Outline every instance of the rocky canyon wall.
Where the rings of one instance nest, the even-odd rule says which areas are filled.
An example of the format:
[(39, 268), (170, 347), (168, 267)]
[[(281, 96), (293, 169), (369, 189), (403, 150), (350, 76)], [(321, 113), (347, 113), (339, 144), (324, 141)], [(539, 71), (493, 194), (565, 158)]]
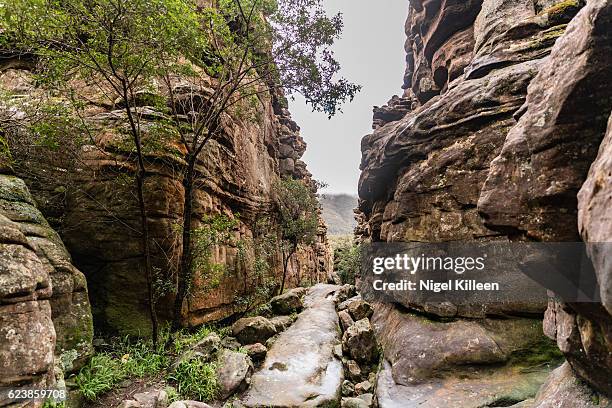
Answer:
[[(7, 163), (0, 159), (0, 387), (35, 386), (39, 388), (51, 387), (63, 379), (63, 373), (72, 372), (81, 367), (92, 352), (93, 327), (85, 277), (74, 265), (59, 236), (49, 225), (39, 210), (23, 180), (15, 176)], [(4, 404), (0, 396), (0, 405)]]
[[(99, 89), (82, 83), (78, 97), (85, 103), (83, 118), (93, 130), (91, 140), (71, 151), (69, 146), (59, 148), (57, 154), (51, 155), (34, 145), (16, 149), (13, 153), (19, 164), (15, 170), (28, 184), (37, 203), (59, 232), (76, 264), (86, 275), (97, 329), (141, 335), (149, 332), (146, 282), (142, 267), (142, 253), (139, 231), (139, 214), (131, 175), (136, 165), (125, 129), (127, 120), (119, 100), (111, 100)], [(196, 229), (205, 226), (207, 219), (221, 215), (238, 221), (231, 241), (212, 248), (210, 262), (224, 267), (212, 276), (206, 266), (197, 271), (194, 283), (183, 309), (183, 324), (191, 326), (222, 319), (242, 310), (257, 285), (263, 285), (265, 277), (255, 272), (239, 243), (249, 243), (257, 233), (257, 221), (273, 211), (274, 186), (283, 176), (301, 180), (315, 192), (316, 187), (301, 158), (306, 148), (297, 125), (280, 102), (283, 96), (266, 94), (260, 97), (255, 106), (246, 107), (243, 115), (225, 115), (220, 122), (224, 132), (220, 137), (210, 141), (200, 156), (196, 167), (197, 181), (193, 211)], [(181, 235), (178, 228), (182, 219), (184, 192), (181, 175), (185, 164), (179, 143), (170, 136), (159, 141), (157, 148), (145, 152), (149, 172), (145, 184), (145, 198), (148, 208), (155, 271), (172, 287), (181, 253)], [(326, 228), (321, 221), (316, 243), (300, 250), (291, 260), (287, 286), (326, 281), (331, 268), (331, 255), (327, 245)], [(139, 111), (144, 139), (171, 131), (163, 111), (151, 101), (169, 96), (163, 85), (153, 84), (151, 89), (142, 92), (134, 103)], [(28, 67), (7, 61), (0, 75), (4, 91), (14, 98), (28, 98), (35, 102), (40, 91), (35, 87)], [(270, 260), (273, 269), (267, 274), (279, 281), (283, 271), (280, 254), (275, 252)], [(159, 314), (164, 319), (171, 318), (172, 290), (160, 301)], [(190, 86), (178, 80), (173, 84), (177, 95)]]
[[(363, 139), (358, 234), (370, 242), (521, 241), (575, 241), (600, 242), (609, 240), (611, 223), (605, 209), (609, 203), (610, 156), (606, 125), (612, 109), (611, 26), (612, 5), (609, 1), (501, 0), (410, 0), (407, 24), (405, 94), (374, 110), (374, 132)], [(546, 301), (545, 295), (513, 310), (476, 316), (438, 311), (423, 304), (378, 305), (373, 318), (386, 354), (379, 381), (378, 394), (380, 406), (440, 406), (468, 407), (521, 405), (530, 407), (603, 406), (611, 394), (611, 342), (609, 298), (610, 261), (602, 250), (591, 252), (605, 305), (567, 303), (559, 299)], [(538, 388), (555, 364), (556, 347), (543, 337), (552, 338), (569, 363), (554, 371), (536, 396)]]

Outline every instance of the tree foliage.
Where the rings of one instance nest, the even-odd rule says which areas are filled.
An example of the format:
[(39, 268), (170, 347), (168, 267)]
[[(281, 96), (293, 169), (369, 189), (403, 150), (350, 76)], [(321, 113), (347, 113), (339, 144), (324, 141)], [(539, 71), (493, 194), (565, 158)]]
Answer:
[(284, 178), (275, 185), (274, 190), (278, 227), (279, 240), (283, 257), (283, 276), (280, 289), (281, 294), (284, 288), (290, 260), (300, 246), (315, 244), (317, 235), (319, 220), (319, 204), (314, 193), (303, 181), (290, 178)]

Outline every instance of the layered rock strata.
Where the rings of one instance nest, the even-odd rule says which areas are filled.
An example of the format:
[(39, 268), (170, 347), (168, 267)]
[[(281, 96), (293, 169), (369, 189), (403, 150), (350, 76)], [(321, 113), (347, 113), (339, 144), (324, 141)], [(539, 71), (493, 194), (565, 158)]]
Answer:
[[(23, 180), (12, 174), (7, 166), (3, 166), (0, 176), (0, 373), (0, 387), (9, 388), (32, 386), (40, 388), (51, 387), (63, 378), (63, 373), (72, 372), (79, 368), (91, 354), (93, 330), (91, 312), (87, 294), (87, 286), (83, 274), (74, 267), (68, 254), (58, 235), (49, 225), (38, 209)], [(0, 398), (0, 405), (7, 402), (2, 400), (3, 394)]]
[[(404, 95), (375, 110), (374, 133), (363, 138), (358, 232), (363, 240), (372, 242), (519, 241), (606, 241), (609, 237), (606, 211), (609, 164), (608, 142), (601, 144), (612, 107), (610, 81), (610, 15), (612, 8), (607, 1), (476, 0), (459, 2), (411, 0), (406, 29), (407, 70), (404, 80)], [(605, 306), (550, 301), (543, 327), (541, 321), (545, 298), (537, 299), (531, 304), (465, 321), (466, 315), (441, 313), (448, 309), (412, 303), (376, 306), (373, 321), (386, 354), (377, 390), (380, 406), (435, 406), (444, 400), (455, 407), (496, 406), (524, 401), (525, 406), (553, 406), (546, 395), (555, 396), (554, 388), (576, 376), (585, 380), (598, 393), (610, 393), (610, 316), (605, 308), (608, 295), (609, 258), (595, 245), (591, 251)], [(571, 366), (548, 382), (535, 400), (535, 392), (555, 362), (555, 348), (543, 337), (542, 331), (555, 340)], [(549, 368), (539, 371), (533, 367), (549, 362)]]

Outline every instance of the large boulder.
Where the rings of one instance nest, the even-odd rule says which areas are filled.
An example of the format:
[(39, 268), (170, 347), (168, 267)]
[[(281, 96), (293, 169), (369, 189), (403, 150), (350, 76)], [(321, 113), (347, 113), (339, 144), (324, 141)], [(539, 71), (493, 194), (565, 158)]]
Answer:
[(294, 318), (290, 316), (274, 316), (269, 319), (269, 320), (274, 326), (277, 332), (279, 333), (285, 330), (294, 322)]
[(267, 339), (268, 339), (277, 333), (275, 326), (267, 319), (261, 316), (255, 317), (240, 318), (232, 327), (232, 335), (242, 344), (265, 343)]
[(355, 321), (361, 320), (365, 318), (371, 318), (373, 311), (371, 305), (363, 300), (360, 299), (349, 303), (347, 309), (350, 314)]
[(259, 362), (264, 360), (268, 350), (267, 347), (260, 343), (254, 343), (256, 344), (252, 344), (245, 346), (248, 355), (251, 359), (251, 360), (255, 362)]
[(560, 357), (554, 343), (542, 335), (542, 324), (532, 319), (514, 319), (509, 321), (489, 320), (435, 322), (421, 316), (401, 312), (391, 306), (381, 306), (376, 308), (372, 321), (377, 330), (376, 334), (390, 364), (394, 381), (398, 384), (407, 385), (421, 383), (428, 379), (458, 372), (469, 366), (501, 365), (512, 361), (520, 366), (533, 367)]
[(270, 305), (273, 312), (278, 315), (288, 315), (293, 313), (298, 312), (303, 308), (303, 304), (302, 299), (304, 292), (303, 288), (297, 288), (289, 291), (273, 298), (270, 301)]
[(49, 225), (38, 209), (25, 184), (20, 178), (7, 174), (0, 174), (0, 372), (0, 387), (31, 386), (41, 388), (48, 388), (54, 386), (56, 374), (72, 372), (78, 369), (91, 354), (93, 331), (85, 281), (82, 274), (72, 265), (71, 260), (58, 235)]
[(568, 363), (564, 363), (563, 365), (553, 371), (539, 390), (534, 402), (528, 408), (572, 408), (576, 407), (585, 408), (598, 408), (612, 406), (612, 400), (602, 395), (595, 393), (577, 377)]

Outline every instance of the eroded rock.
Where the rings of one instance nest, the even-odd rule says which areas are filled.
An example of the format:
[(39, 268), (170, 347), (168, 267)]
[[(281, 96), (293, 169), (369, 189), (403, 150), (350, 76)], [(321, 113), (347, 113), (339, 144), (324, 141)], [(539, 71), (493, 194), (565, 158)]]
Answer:
[(251, 359), (255, 362), (259, 362), (264, 360), (268, 350), (267, 349), (263, 344), (259, 343), (254, 343), (256, 344), (252, 344), (245, 346), (247, 353)]
[(378, 347), (372, 326), (367, 318), (365, 318), (356, 322), (346, 330), (342, 338), (343, 348), (352, 357), (359, 362), (369, 363), (374, 361), (378, 355)]

